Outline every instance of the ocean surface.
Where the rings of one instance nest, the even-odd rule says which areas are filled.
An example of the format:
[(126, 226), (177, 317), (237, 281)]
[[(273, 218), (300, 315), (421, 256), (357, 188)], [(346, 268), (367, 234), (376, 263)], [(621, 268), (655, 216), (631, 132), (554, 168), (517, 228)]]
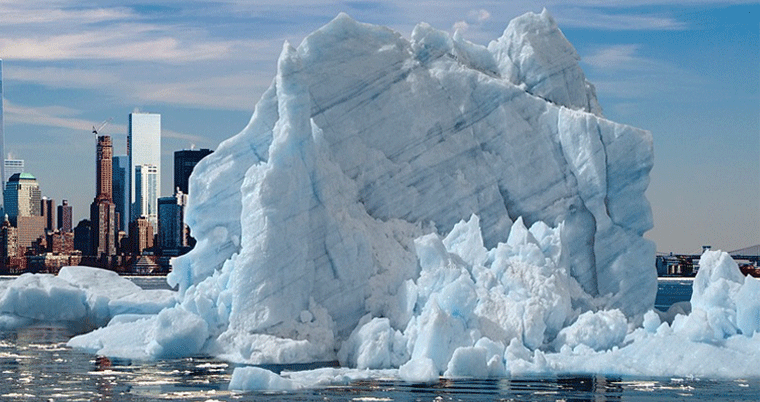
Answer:
[[(209, 357), (196, 357), (156, 362), (141, 362), (125, 360), (109, 360), (68, 348), (64, 345), (73, 334), (70, 329), (58, 325), (40, 324), (17, 331), (0, 332), (0, 401), (29, 400), (52, 401), (143, 401), (158, 400), (213, 401), (373, 401), (603, 401), (719, 400), (756, 401), (760, 392), (760, 379), (719, 380), (692, 378), (637, 378), (601, 376), (548, 376), (485, 380), (442, 380), (436, 383), (420, 385), (393, 381), (363, 381), (332, 386), (327, 388), (289, 392), (229, 392), (226, 387), (235, 366)], [(672, 303), (689, 299), (691, 294), (691, 279), (661, 279), (656, 304), (659, 309), (666, 309)], [(163, 277), (133, 277), (132, 281), (145, 288), (168, 288)]]

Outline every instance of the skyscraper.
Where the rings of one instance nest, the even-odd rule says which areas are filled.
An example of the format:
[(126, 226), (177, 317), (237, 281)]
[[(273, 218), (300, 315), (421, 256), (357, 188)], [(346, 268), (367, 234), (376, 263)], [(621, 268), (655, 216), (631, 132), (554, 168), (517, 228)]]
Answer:
[(157, 211), (158, 194), (157, 192), (158, 188), (157, 182), (158, 180), (158, 170), (156, 166), (147, 164), (135, 166), (135, 201), (133, 205), (134, 219), (144, 217), (152, 224), (154, 233), (158, 231), (157, 222), (158, 209)]
[[(0, 58), (0, 159), (5, 159), (4, 142), (4, 118), (3, 109), (4, 97), (2, 77), (2, 61)], [(0, 167), (0, 176), (3, 180), (2, 185), (2, 189), (4, 190), (6, 182), (6, 176), (4, 170), (4, 163)]]
[(156, 203), (160, 192), (161, 150), (160, 136), (161, 132), (161, 114), (133, 112), (129, 114), (128, 135), (128, 151), (130, 171), (129, 187), (130, 203), (131, 208), (129, 222), (133, 221), (144, 213), (137, 211), (136, 172), (136, 166), (151, 165), (155, 168), (156, 175), (155, 180), (155, 188), (141, 193), (146, 196), (151, 194), (155, 195)]
[(183, 194), (188, 194), (189, 188), (188, 180), (194, 168), (201, 159), (213, 152), (213, 151), (209, 149), (191, 150), (182, 150), (174, 152), (174, 190), (179, 189)]
[(117, 237), (115, 205), (112, 201), (112, 164), (113, 150), (110, 136), (102, 135), (97, 138), (96, 157), (96, 196), (90, 208), (91, 233), (92, 249), (93, 255), (99, 258), (116, 255), (116, 241)]
[(41, 191), (35, 177), (28, 173), (16, 173), (10, 177), (5, 189), (4, 196), (5, 211), (9, 218), (11, 224), (18, 228), (18, 245), (24, 251), (27, 247), (31, 246), (32, 242), (45, 235), (45, 223), (44, 219), (41, 215)]
[(159, 220), (158, 243), (158, 247), (161, 251), (163, 255), (179, 255), (187, 245), (184, 221), (184, 208), (188, 196), (179, 191), (172, 196), (159, 198), (158, 203)]
[(60, 231), (65, 232), (71, 232), (73, 228), (72, 223), (72, 207), (69, 205), (67, 200), (62, 200), (62, 205), (57, 206), (58, 211), (57, 226)]
[(53, 199), (46, 197), (42, 197), (41, 204), (41, 215), (43, 216), (45, 223), (45, 229), (51, 231), (56, 229), (56, 213), (55, 203)]
[(4, 159), (4, 174), (7, 176), (2, 176), (5, 184), (13, 174), (18, 173), (24, 173), (24, 160), (18, 159)]
[(113, 150), (111, 137), (106, 135), (102, 135), (97, 138), (96, 161), (96, 200), (103, 200), (113, 202), (112, 191), (112, 166)]
[(116, 212), (120, 221), (117, 224), (118, 230), (128, 231), (128, 225), (130, 208), (129, 195), (129, 170), (130, 172), (128, 155), (121, 155), (119, 156), (114, 156), (112, 160), (112, 174), (113, 192), (112, 190), (113, 201), (116, 206)]
[(41, 216), (41, 193), (39, 186), (35, 177), (28, 173), (16, 173), (10, 177), (5, 189), (4, 196), (5, 212), (9, 217), (12, 224), (16, 223), (16, 218), (20, 216)]

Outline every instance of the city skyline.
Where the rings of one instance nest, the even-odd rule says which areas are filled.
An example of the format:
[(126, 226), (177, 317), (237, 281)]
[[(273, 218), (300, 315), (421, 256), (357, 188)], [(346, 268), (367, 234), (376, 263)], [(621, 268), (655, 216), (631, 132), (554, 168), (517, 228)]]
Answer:
[(604, 113), (609, 119), (653, 131), (655, 164), (648, 193), (656, 227), (646, 235), (657, 242), (659, 251), (696, 252), (705, 244), (731, 250), (760, 243), (760, 177), (758, 119), (760, 96), (757, 17), (760, 5), (743, 1), (700, 1), (662, 2), (656, 0), (600, 3), (578, 0), (567, 2), (437, 2), (433, 13), (427, 6), (390, 1), (368, 3), (300, 2), (286, 4), (234, 2), (158, 2), (149, 6), (139, 1), (86, 3), (75, 1), (31, 3), (14, 0), (2, 4), (0, 55), (4, 60), (4, 80), (6, 152), (26, 161), (26, 170), (39, 178), (43, 193), (56, 200), (68, 199), (74, 207), (75, 222), (84, 217), (95, 190), (90, 178), (94, 173), (94, 148), (90, 129), (113, 117), (102, 133), (112, 135), (115, 155), (126, 154), (127, 116), (133, 108), (162, 114), (161, 196), (171, 195), (172, 152), (193, 147), (217, 149), (219, 143), (245, 127), (259, 98), (274, 77), (277, 58), (285, 39), (294, 45), (343, 11), (362, 22), (386, 25), (408, 38), (415, 24), (422, 21), (450, 33), (458, 28), (465, 39), (484, 45), (499, 37), (511, 19), (527, 11), (540, 12), (545, 5), (580, 56), (584, 72), (597, 89)]

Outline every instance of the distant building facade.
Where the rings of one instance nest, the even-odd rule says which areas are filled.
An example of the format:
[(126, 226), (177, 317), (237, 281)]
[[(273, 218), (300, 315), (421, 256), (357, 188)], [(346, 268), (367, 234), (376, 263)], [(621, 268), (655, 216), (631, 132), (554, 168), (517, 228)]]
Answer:
[(24, 160), (18, 159), (4, 159), (3, 168), (4, 173), (3, 180), (3, 185), (8, 182), (10, 178), (13, 174), (19, 173), (24, 173), (24, 167), (25, 163)]
[(96, 196), (90, 208), (91, 236), (92, 245), (91, 250), (95, 257), (102, 258), (116, 255), (117, 233), (116, 206), (112, 201), (112, 164), (113, 150), (110, 136), (104, 135), (98, 137), (96, 152)]
[[(150, 165), (154, 167), (156, 176), (151, 188), (141, 190), (143, 199), (150, 194), (155, 194), (154, 207), (159, 196), (161, 179), (160, 175), (161, 167), (161, 114), (133, 112), (129, 114), (127, 146), (130, 170), (129, 189), (130, 199), (130, 214), (129, 221), (131, 222), (142, 216), (148, 216), (145, 212), (140, 210), (148, 200), (139, 200), (138, 195), (137, 170), (138, 166)], [(157, 212), (154, 212), (154, 229)], [(147, 185), (147, 180), (143, 180), (144, 185)]]
[(130, 205), (129, 196), (129, 182), (130, 176), (129, 159), (127, 155), (121, 155), (112, 157), (112, 175), (113, 185), (112, 190), (113, 202), (116, 206), (116, 212), (118, 215), (118, 229), (122, 231), (128, 230)]
[(4, 198), (5, 212), (9, 217), (11, 223), (17, 226), (16, 218), (20, 216), (41, 216), (41, 192), (35, 177), (28, 173), (16, 173), (9, 178), (4, 193)]
[(130, 225), (130, 231), (129, 236), (132, 246), (132, 253), (138, 255), (143, 254), (148, 249), (152, 249), (154, 245), (154, 235), (153, 226), (146, 217), (141, 217), (129, 223)]
[(179, 255), (184, 252), (187, 245), (187, 231), (184, 222), (184, 209), (187, 202), (187, 195), (178, 190), (173, 197), (163, 197), (158, 200), (159, 216), (158, 247), (163, 255)]
[(45, 230), (52, 231), (57, 229), (56, 212), (56, 206), (54, 200), (46, 197), (42, 197), (41, 204), (41, 215), (43, 216), (45, 223)]
[(93, 255), (92, 250), (92, 242), (91, 238), (92, 230), (91, 222), (87, 219), (82, 219), (84, 220), (79, 221), (77, 225), (73, 230), (74, 236), (74, 245), (75, 249), (80, 251), (84, 255)]
[(135, 199), (133, 211), (135, 218), (145, 217), (153, 226), (154, 232), (158, 229), (157, 225), (158, 213), (157, 205), (158, 201), (158, 184), (159, 176), (157, 166), (144, 164), (135, 166)]
[(13, 227), (8, 220), (6, 214), (4, 221), (0, 227), (0, 258), (1, 256), (5, 265), (8, 258), (19, 256), (18, 239), (18, 235), (17, 228)]
[(72, 223), (72, 207), (69, 205), (67, 200), (62, 200), (62, 204), (57, 207), (57, 228), (63, 232), (72, 232), (73, 228)]
[(201, 159), (214, 152), (211, 149), (192, 150), (182, 150), (174, 152), (174, 188), (179, 189), (182, 193), (187, 194), (189, 193), (189, 178), (195, 167)]

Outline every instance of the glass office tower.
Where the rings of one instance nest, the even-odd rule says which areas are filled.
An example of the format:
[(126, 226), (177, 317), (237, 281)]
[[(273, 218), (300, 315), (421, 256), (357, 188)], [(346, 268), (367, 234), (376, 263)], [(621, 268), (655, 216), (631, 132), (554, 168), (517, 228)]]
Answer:
[[(129, 193), (131, 210), (129, 219), (130, 223), (140, 217), (143, 205), (157, 205), (157, 199), (160, 195), (161, 171), (161, 143), (160, 139), (161, 129), (161, 114), (137, 112), (129, 113), (128, 136), (128, 153), (130, 170)], [(157, 187), (141, 189), (140, 197), (156, 197), (156, 200), (142, 200), (137, 198), (136, 183), (136, 166), (149, 165), (155, 167), (155, 177), (150, 180)]]

